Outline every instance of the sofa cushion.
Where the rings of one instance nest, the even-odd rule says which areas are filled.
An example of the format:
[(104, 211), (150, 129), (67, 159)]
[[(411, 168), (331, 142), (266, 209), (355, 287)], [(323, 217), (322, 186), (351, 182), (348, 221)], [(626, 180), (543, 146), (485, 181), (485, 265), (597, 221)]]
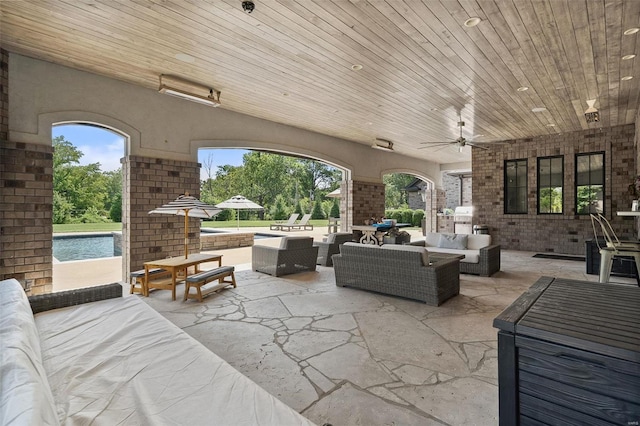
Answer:
[(422, 265), (429, 266), (429, 254), (426, 248), (421, 247), (417, 246), (406, 245), (386, 244), (382, 246), (382, 249), (402, 251), (409, 251), (421, 253)]
[(467, 248), (471, 250), (478, 250), (482, 248), (487, 247), (491, 245), (491, 236), (486, 234), (475, 234), (473, 235), (469, 235), (468, 241)]
[(440, 236), (437, 247), (440, 248), (454, 249), (463, 250), (467, 249), (467, 245), (468, 237), (466, 234), (440, 234)]
[(19, 282), (14, 279), (0, 281), (0, 390), (0, 424), (31, 425), (59, 425), (59, 422), (53, 397), (42, 361), (39, 335), (27, 297)]
[(464, 259), (461, 259), (460, 262), (469, 263), (479, 263), (480, 255), (479, 250), (464, 250), (443, 248), (429, 247), (428, 250), (432, 253), (444, 253), (448, 254), (465, 255)]

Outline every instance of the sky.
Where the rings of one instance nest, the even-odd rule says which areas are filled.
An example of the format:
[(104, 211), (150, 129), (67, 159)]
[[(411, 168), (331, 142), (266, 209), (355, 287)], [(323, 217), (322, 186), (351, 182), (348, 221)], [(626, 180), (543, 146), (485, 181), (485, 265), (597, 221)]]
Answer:
[[(116, 170), (121, 166), (120, 161), (125, 152), (125, 138), (114, 132), (94, 126), (86, 125), (69, 124), (65, 125), (53, 126), (52, 137), (64, 136), (64, 139), (70, 142), (84, 154), (80, 159), (80, 166), (94, 163), (100, 163), (103, 172)], [(200, 149), (198, 155), (198, 162), (203, 163), (209, 155), (213, 155), (213, 170), (216, 171), (218, 166), (227, 165), (237, 166), (242, 165), (242, 156), (249, 151), (240, 149)], [(201, 179), (207, 179), (206, 172), (201, 170)]]

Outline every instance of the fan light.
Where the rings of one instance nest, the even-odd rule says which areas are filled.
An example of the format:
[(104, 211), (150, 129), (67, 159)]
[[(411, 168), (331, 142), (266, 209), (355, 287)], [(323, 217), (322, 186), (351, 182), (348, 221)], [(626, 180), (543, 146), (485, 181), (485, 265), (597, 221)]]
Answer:
[(220, 96), (221, 92), (197, 83), (191, 82), (178, 77), (166, 75), (159, 75), (160, 83), (159, 92), (165, 94), (177, 97), (213, 107), (217, 107), (221, 105), (220, 100)]
[(598, 122), (599, 120), (599, 114), (598, 110), (594, 107), (596, 100), (597, 99), (591, 99), (586, 101), (588, 108), (585, 112), (585, 118), (587, 122), (587, 123)]
[(370, 146), (373, 147), (371, 148), (387, 151), (393, 151), (393, 142), (389, 140), (380, 138), (376, 138), (376, 142)]

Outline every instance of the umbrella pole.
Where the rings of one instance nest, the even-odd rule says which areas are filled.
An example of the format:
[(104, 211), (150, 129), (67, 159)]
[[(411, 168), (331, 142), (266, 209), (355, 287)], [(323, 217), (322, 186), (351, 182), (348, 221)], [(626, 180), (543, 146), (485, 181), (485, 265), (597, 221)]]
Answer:
[(185, 255), (185, 259), (188, 258), (188, 214), (189, 210), (186, 210), (185, 213), (185, 228), (184, 243)]
[(239, 209), (236, 209), (237, 223), (237, 230), (239, 230)]

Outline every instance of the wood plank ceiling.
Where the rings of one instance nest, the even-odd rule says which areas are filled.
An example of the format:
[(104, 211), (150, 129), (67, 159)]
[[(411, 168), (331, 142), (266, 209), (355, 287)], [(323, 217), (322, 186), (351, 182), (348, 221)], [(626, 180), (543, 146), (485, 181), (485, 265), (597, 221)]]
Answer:
[[(464, 136), (480, 143), (634, 123), (640, 98), (640, 57), (622, 59), (626, 55), (638, 54), (640, 33), (624, 35), (626, 29), (640, 27), (640, 0), (629, 0), (255, 0), (255, 10), (250, 14), (243, 12), (240, 0), (25, 0), (0, 2), (0, 41), (6, 50), (157, 89), (159, 74), (176, 75), (221, 90), (222, 107), (226, 109), (371, 145), (376, 137), (392, 140), (397, 152), (442, 163), (470, 160), (470, 147), (459, 153), (450, 148), (428, 147), (420, 142), (452, 141), (458, 136), (459, 115), (465, 123)], [(584, 117), (588, 99), (595, 99), (601, 121), (588, 125)], [(476, 27), (468, 27), (463, 24), (470, 17), (482, 18)], [(532, 108), (547, 108), (534, 114)]]

